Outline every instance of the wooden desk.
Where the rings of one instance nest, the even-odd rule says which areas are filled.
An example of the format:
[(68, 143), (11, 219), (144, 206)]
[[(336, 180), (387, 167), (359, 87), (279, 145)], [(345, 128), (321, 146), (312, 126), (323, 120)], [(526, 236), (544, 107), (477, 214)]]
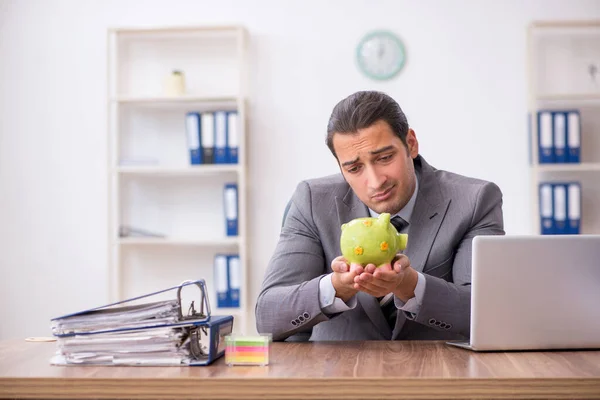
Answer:
[(55, 350), (55, 343), (33, 343), (21, 341), (0, 341), (0, 398), (45, 398), (109, 399), (124, 398), (146, 399), (225, 398), (250, 399), (286, 399), (431, 398), (600, 398), (600, 351), (521, 352), (507, 353), (476, 353), (448, 346), (441, 342), (384, 342), (273, 343), (271, 349), (271, 365), (264, 367), (227, 367), (222, 358), (209, 367), (65, 367), (51, 366), (48, 361)]

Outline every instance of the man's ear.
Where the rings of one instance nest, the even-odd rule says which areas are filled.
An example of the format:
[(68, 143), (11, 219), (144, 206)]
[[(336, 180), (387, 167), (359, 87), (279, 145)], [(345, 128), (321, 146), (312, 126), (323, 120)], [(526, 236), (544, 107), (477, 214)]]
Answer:
[(419, 146), (415, 131), (411, 128), (409, 128), (406, 138), (406, 142), (408, 153), (409, 154), (411, 158), (415, 158), (418, 156), (419, 152)]

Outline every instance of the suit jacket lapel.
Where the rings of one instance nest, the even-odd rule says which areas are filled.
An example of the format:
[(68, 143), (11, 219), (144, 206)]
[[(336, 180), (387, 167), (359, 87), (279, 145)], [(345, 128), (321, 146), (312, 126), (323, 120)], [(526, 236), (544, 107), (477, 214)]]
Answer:
[[(438, 231), (448, 209), (450, 203), (450, 199), (444, 199), (442, 195), (432, 167), (419, 155), (415, 160), (415, 169), (419, 177), (419, 189), (414, 209), (410, 219), (410, 224), (408, 230), (408, 241), (407, 246), (404, 252), (410, 259), (412, 268), (420, 272), (422, 272)], [(399, 312), (394, 331), (393, 338), (397, 337), (406, 319), (403, 312)]]
[[(338, 222), (340, 226), (356, 218), (369, 217), (369, 211), (367, 206), (359, 200), (350, 187), (343, 198), (336, 198), (336, 204), (338, 216)], [(376, 298), (363, 292), (358, 292), (356, 296), (358, 301), (371, 321), (376, 327), (381, 332), (388, 338), (391, 338), (392, 332), (388, 324)]]
[(422, 158), (418, 157), (416, 163), (416, 167), (420, 162), (421, 166), (416, 168), (419, 175), (419, 190), (414, 208), (410, 220), (410, 224), (408, 230), (408, 241), (406, 250), (403, 252), (410, 258), (412, 267), (421, 273), (429, 254), (438, 231), (447, 211), (450, 201), (449, 199), (443, 199), (439, 186), (432, 167), (427, 164)]

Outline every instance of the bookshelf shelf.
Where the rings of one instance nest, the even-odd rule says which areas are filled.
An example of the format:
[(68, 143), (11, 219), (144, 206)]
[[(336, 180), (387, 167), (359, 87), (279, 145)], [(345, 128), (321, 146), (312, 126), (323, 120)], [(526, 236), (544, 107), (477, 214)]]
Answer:
[(581, 163), (579, 164), (543, 164), (535, 166), (534, 169), (537, 172), (543, 173), (556, 172), (562, 172), (566, 173), (571, 172), (587, 172), (600, 171), (600, 163)]
[(598, 93), (575, 93), (571, 94), (567, 93), (563, 94), (558, 94), (538, 95), (534, 98), (539, 101), (553, 101), (560, 102), (564, 101), (583, 102), (600, 102), (600, 83)]
[(111, 103), (117, 103), (126, 105), (141, 106), (157, 106), (174, 105), (187, 106), (196, 104), (211, 107), (227, 107), (232, 108), (236, 106), (240, 99), (235, 97), (227, 96), (220, 97), (216, 96), (207, 97), (191, 95), (184, 95), (180, 96), (118, 96), (111, 99)]
[(190, 176), (202, 176), (232, 173), (240, 174), (242, 172), (242, 168), (236, 164), (226, 165), (204, 165), (180, 167), (146, 166), (121, 166), (114, 169), (115, 172), (124, 176), (146, 176), (167, 177)]
[(186, 246), (209, 247), (231, 247), (240, 245), (241, 241), (240, 237), (217, 238), (207, 239), (191, 239), (169, 238), (153, 238), (131, 237), (129, 238), (121, 238), (116, 242), (122, 246)]
[[(247, 212), (246, 99), (247, 41), (245, 28), (238, 26), (184, 26), (173, 27), (116, 28), (108, 30), (108, 87), (106, 100), (108, 109), (108, 151), (107, 170), (109, 190), (108, 256), (109, 300), (115, 302), (177, 285), (184, 281), (203, 278), (206, 282), (214, 314), (235, 315), (234, 329), (238, 333), (251, 332), (247, 316), (251, 314), (248, 253), (246, 248)], [(215, 258), (225, 255), (237, 271), (235, 284), (239, 292), (239, 307), (219, 308), (215, 306), (233, 303), (217, 303), (217, 282), (221, 283), (215, 272)], [(187, 118), (191, 115), (205, 116), (205, 122), (213, 118), (214, 124), (192, 127)], [(237, 204), (226, 195), (226, 189), (237, 185)], [(238, 140), (233, 147), (221, 139), (231, 131)], [(227, 236), (232, 232), (231, 221), (237, 220), (237, 236)], [(227, 115), (227, 124), (217, 125), (217, 116)], [(175, 70), (181, 78), (174, 87), (172, 78)], [(202, 158), (196, 156), (201, 149)]]

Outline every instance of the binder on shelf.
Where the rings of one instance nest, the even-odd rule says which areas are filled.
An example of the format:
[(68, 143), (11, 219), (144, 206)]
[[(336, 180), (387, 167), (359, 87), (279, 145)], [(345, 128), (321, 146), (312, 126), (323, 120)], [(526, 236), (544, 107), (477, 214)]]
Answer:
[(580, 114), (578, 110), (573, 110), (568, 112), (567, 117), (567, 162), (572, 163), (580, 163), (581, 143), (581, 133)]
[(228, 119), (226, 111), (218, 111), (214, 113), (215, 137), (215, 141), (214, 164), (223, 164), (227, 163), (227, 119)]
[(238, 254), (237, 254), (227, 256), (228, 274), (228, 282), (229, 284), (228, 289), (230, 301), (230, 307), (239, 308), (240, 306), (241, 273), (240, 259)]
[(190, 158), (190, 165), (197, 165), (202, 164), (201, 137), (200, 115), (196, 112), (190, 112), (186, 114), (186, 134), (187, 142)]
[(201, 138), (202, 158), (204, 164), (214, 164), (215, 131), (214, 115), (212, 112), (206, 112), (201, 114)]
[[(232, 332), (233, 324), (233, 316), (211, 316), (205, 281), (201, 279), (196, 281), (187, 281), (177, 286), (103, 306), (51, 319), (52, 333), (57, 339), (58, 351), (51, 360), (52, 365), (110, 365), (183, 366), (208, 365), (224, 354), (223, 338)], [(196, 294), (190, 302), (190, 288)]]
[(553, 131), (554, 163), (567, 163), (567, 149), (566, 114), (561, 111), (556, 111), (552, 113), (553, 117)]
[(538, 111), (538, 145), (539, 163), (553, 163), (554, 161), (553, 129), (552, 113), (549, 111)]
[(237, 183), (230, 183), (225, 185), (224, 192), (224, 211), (226, 223), (226, 236), (238, 236), (238, 188)]
[(567, 206), (568, 208), (567, 199), (567, 185), (562, 183), (553, 183), (553, 206), (554, 216), (554, 234), (567, 234)]
[(572, 182), (568, 184), (567, 200), (568, 204), (568, 223), (567, 234), (580, 234), (581, 216), (581, 186), (579, 182)]
[(546, 235), (554, 234), (554, 223), (553, 200), (553, 185), (550, 183), (543, 183), (539, 185), (539, 207), (540, 213), (541, 231), (540, 229), (541, 234)]
[(214, 283), (216, 290), (217, 303), (217, 307), (222, 308), (229, 307), (230, 305), (229, 293), (228, 288), (229, 288), (228, 271), (228, 257), (224, 254), (216, 254), (214, 260)]
[(229, 164), (238, 164), (239, 142), (239, 133), (240, 135), (239, 126), (238, 115), (237, 111), (231, 111), (227, 113), (227, 159)]

